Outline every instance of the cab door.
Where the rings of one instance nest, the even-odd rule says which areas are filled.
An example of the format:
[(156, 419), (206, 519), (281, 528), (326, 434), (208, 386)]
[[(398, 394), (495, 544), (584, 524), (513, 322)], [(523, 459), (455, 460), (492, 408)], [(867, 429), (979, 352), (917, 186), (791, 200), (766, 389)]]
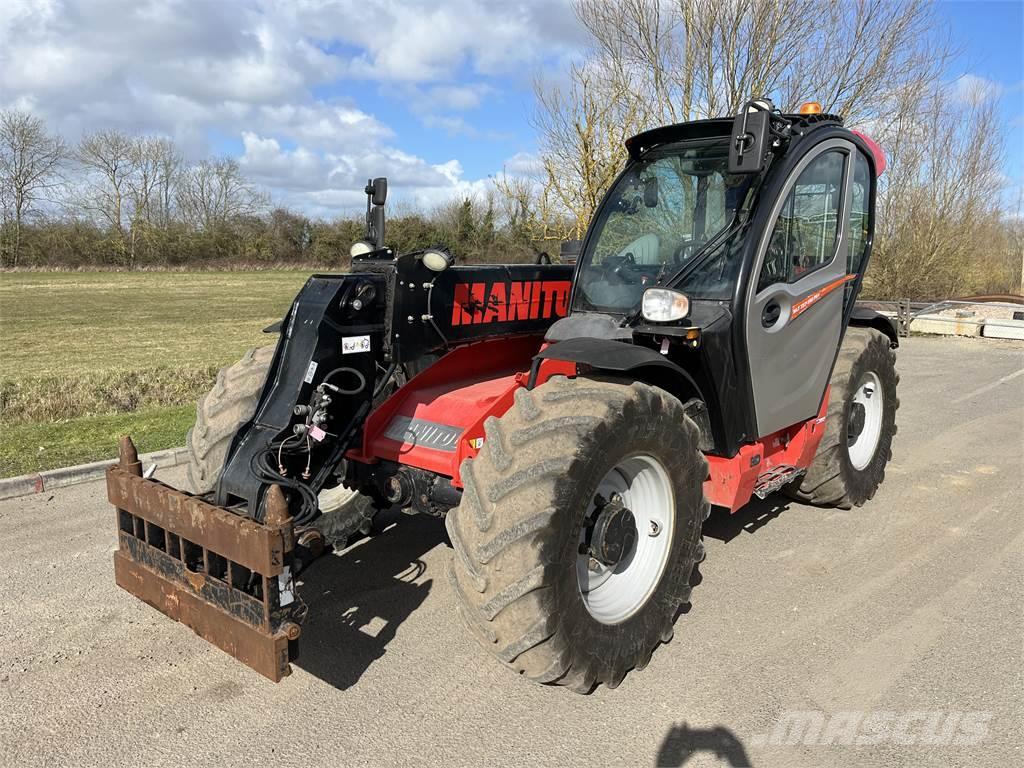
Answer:
[(852, 278), (846, 274), (850, 234), (846, 213), (849, 208), (851, 162), (856, 150), (851, 142), (835, 137), (813, 147), (793, 169), (768, 219), (769, 224), (759, 243), (748, 296), (745, 334), (758, 435), (762, 437), (815, 416), (828, 381), (842, 331), (844, 285)]

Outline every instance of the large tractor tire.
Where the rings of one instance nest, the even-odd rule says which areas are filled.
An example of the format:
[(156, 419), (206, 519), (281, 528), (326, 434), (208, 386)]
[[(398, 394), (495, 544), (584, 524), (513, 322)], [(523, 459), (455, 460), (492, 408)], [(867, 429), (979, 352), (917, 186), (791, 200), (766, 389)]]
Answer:
[(830, 381), (830, 394), (825, 433), (814, 459), (803, 477), (786, 488), (787, 493), (795, 499), (817, 505), (849, 509), (854, 506), (860, 506), (873, 497), (884, 478), (885, 468), (892, 455), (891, 446), (896, 430), (895, 418), (899, 403), (896, 389), (900, 378), (895, 367), (896, 356), (888, 337), (876, 330), (867, 328), (849, 328), (846, 334)]
[(513, 407), (499, 419), (491, 417), (485, 424), (485, 441), (479, 456), (462, 464), (463, 499), (445, 520), (454, 552), (449, 572), (464, 618), (484, 647), (516, 671), (534, 681), (564, 685), (584, 694), (600, 683), (616, 687), (630, 669), (645, 667), (657, 645), (670, 639), (679, 609), (690, 597), (692, 572), (703, 556), (701, 526), (710, 508), (702, 493), (708, 465), (698, 447), (698, 427), (684, 414), (681, 402), (664, 391), (641, 383), (625, 384), (591, 379), (556, 377), (533, 390), (518, 389)]
[[(187, 474), (188, 489), (197, 495), (214, 491), (234, 434), (253, 416), (273, 358), (275, 346), (252, 348), (236, 363), (220, 370), (214, 388), (197, 403), (195, 425), (187, 432), (186, 443), (190, 453)], [(323, 513), (335, 512), (354, 502), (359, 495), (353, 491), (340, 486), (320, 492), (319, 500), (320, 508)]]

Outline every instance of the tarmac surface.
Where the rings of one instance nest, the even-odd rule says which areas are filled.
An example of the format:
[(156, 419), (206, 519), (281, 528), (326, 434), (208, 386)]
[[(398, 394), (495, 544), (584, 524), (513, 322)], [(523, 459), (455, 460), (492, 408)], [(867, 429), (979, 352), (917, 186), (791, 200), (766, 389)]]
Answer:
[[(439, 522), (390, 514), (383, 532), (315, 563), (300, 591), (311, 608), (294, 674), (276, 686), (113, 585), (114, 514), (98, 481), (0, 504), (0, 766), (16, 766), (614, 765), (895, 766), (1024, 766), (1024, 346), (1004, 341), (911, 338), (898, 350), (902, 403), (893, 461), (876, 499), (853, 511), (816, 509), (773, 496), (732, 516), (714, 512), (704, 529), (708, 554), (690, 611), (678, 619), (674, 641), (659, 648), (646, 670), (631, 673), (619, 688), (585, 696), (520, 680), (481, 650), (461, 623), (444, 571), (450, 550)], [(173, 484), (182, 480), (180, 468), (156, 475)]]

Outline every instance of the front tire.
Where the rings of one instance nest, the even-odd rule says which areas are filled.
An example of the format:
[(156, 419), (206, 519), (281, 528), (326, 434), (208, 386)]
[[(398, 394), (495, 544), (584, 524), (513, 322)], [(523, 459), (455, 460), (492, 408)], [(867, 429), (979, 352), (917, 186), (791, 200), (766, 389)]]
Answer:
[(862, 505), (873, 497), (884, 478), (885, 468), (892, 455), (892, 441), (897, 430), (895, 419), (899, 403), (897, 392), (899, 377), (895, 367), (896, 356), (888, 337), (876, 330), (868, 328), (848, 328), (830, 382), (831, 387), (825, 432), (814, 459), (804, 476), (785, 490), (797, 500), (821, 506), (848, 508)]
[[(648, 385), (556, 377), (533, 391), (517, 390), (513, 407), (499, 419), (491, 418), (485, 423), (486, 439), (479, 456), (462, 464), (463, 499), (445, 520), (455, 553), (449, 571), (465, 619), (483, 646), (511, 668), (534, 681), (567, 686), (586, 693), (599, 682), (616, 687), (629, 670), (645, 666), (657, 644), (669, 641), (680, 605), (689, 600), (691, 573), (704, 554), (699, 531), (710, 507), (702, 494), (708, 466), (698, 447), (700, 433), (675, 397)], [(610, 549), (601, 549), (602, 563), (582, 551), (596, 545), (598, 527)], [(624, 545), (617, 560), (610, 554), (616, 542)], [(619, 578), (619, 589), (600, 591)], [(616, 508), (607, 502), (617, 493)]]

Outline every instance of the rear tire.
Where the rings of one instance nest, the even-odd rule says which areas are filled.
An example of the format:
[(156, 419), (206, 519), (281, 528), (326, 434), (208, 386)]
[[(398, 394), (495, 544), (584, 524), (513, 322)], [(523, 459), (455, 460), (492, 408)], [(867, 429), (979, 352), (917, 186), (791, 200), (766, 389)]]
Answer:
[(899, 403), (896, 390), (900, 378), (895, 367), (896, 356), (888, 337), (876, 330), (867, 328), (849, 328), (843, 341), (830, 383), (831, 387), (825, 433), (810, 467), (802, 478), (786, 488), (786, 493), (797, 500), (821, 506), (848, 508), (862, 505), (873, 497), (884, 478), (885, 468), (892, 455), (891, 446), (896, 430), (895, 418)]
[[(266, 346), (249, 350), (238, 362), (220, 370), (214, 388), (197, 403), (195, 425), (187, 432), (186, 445), (189, 450), (189, 464), (187, 470), (187, 485), (193, 494), (207, 494), (215, 489), (234, 435), (255, 413), (259, 398), (273, 359), (275, 346)], [(324, 513), (334, 512), (351, 505), (358, 495), (355, 491), (340, 486), (322, 491), (319, 497), (320, 510)]]
[[(505, 664), (535, 682), (563, 685), (585, 694), (600, 682), (616, 687), (630, 669), (645, 667), (658, 643), (669, 641), (680, 606), (689, 600), (691, 573), (703, 556), (700, 529), (710, 507), (702, 494), (708, 466), (699, 449), (699, 429), (685, 414), (681, 403), (664, 391), (647, 385), (556, 377), (533, 391), (517, 390), (513, 407), (499, 419), (491, 418), (485, 423), (486, 439), (479, 456), (462, 464), (463, 499), (445, 520), (454, 551), (449, 573), (465, 620), (483, 646)], [(582, 533), (600, 486), (617, 476), (625, 501), (642, 499), (642, 487), (660, 487), (665, 526), (640, 530), (630, 552), (608, 568), (609, 579), (637, 573), (638, 585), (599, 607), (595, 587), (579, 571)], [(638, 503), (634, 530), (652, 522)]]

